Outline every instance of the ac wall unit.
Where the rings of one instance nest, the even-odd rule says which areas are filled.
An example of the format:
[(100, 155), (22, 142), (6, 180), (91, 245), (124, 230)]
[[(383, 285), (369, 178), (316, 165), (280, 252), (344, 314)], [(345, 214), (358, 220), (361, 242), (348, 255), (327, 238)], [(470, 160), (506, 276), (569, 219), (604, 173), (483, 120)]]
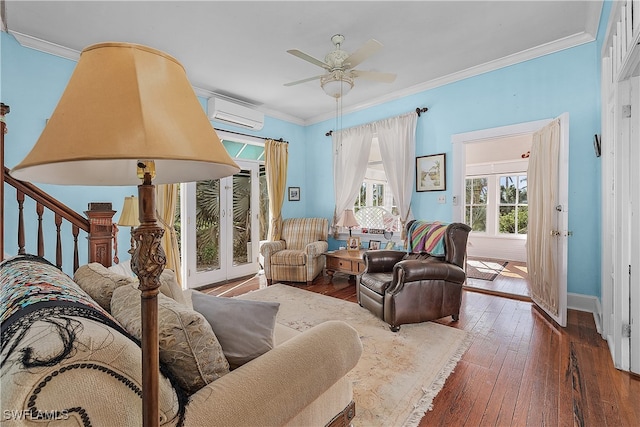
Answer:
[(224, 122), (254, 130), (262, 130), (264, 123), (264, 114), (261, 112), (243, 105), (222, 98), (214, 97), (210, 97), (208, 101), (207, 111), (210, 119)]

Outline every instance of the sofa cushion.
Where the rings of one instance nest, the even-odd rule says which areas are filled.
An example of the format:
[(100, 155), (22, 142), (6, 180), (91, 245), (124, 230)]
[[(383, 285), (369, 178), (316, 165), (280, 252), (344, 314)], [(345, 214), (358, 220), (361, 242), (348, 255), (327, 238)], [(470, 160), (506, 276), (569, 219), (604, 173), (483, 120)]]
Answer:
[(295, 250), (287, 249), (274, 253), (271, 257), (271, 264), (273, 265), (302, 266), (306, 265), (306, 261), (307, 257), (305, 252), (301, 250)]
[(81, 288), (105, 310), (110, 311), (111, 300), (114, 290), (119, 287), (138, 283), (134, 277), (124, 276), (109, 270), (100, 263), (89, 263), (78, 268), (74, 275), (74, 281)]
[(204, 316), (210, 324), (220, 343), (231, 369), (235, 369), (272, 349), (274, 345), (274, 331), (276, 317), (280, 304), (276, 302), (263, 302), (219, 297), (195, 291), (191, 295), (193, 308)]
[[(182, 388), (188, 393), (192, 393), (229, 372), (229, 365), (222, 351), (220, 344), (207, 320), (200, 314), (160, 293), (158, 293), (158, 323), (160, 354), (160, 360), (173, 374)], [(123, 327), (136, 338), (141, 339), (141, 316), (140, 291), (132, 286), (121, 286), (114, 291), (111, 303), (112, 314)]]

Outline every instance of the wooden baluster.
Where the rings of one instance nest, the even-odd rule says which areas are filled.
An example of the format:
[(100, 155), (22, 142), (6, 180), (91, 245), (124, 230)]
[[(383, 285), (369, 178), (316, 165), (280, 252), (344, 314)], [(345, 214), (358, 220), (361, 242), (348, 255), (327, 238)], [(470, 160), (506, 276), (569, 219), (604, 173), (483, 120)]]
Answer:
[(79, 227), (75, 225), (72, 225), (72, 231), (74, 243), (73, 245), (74, 249), (73, 268), (74, 273), (79, 267), (79, 260), (78, 243)]
[(0, 260), (3, 260), (5, 252), (4, 249), (4, 188), (5, 184), (4, 169), (4, 136), (7, 131), (5, 120), (5, 115), (10, 112), (10, 107), (4, 103), (0, 103), (0, 160), (2, 169), (0, 172)]
[(40, 203), (36, 203), (36, 211), (38, 219), (38, 232), (37, 249), (37, 253), (39, 257), (44, 257), (44, 246), (43, 227), (42, 218), (44, 211), (44, 206)]
[(58, 268), (62, 268), (62, 252), (61, 231), (62, 217), (57, 213), (55, 214), (56, 236), (56, 265)]
[(23, 208), (25, 196), (22, 191), (18, 190), (17, 192), (18, 212), (18, 254), (25, 254), (25, 240), (24, 221), (24, 217)]

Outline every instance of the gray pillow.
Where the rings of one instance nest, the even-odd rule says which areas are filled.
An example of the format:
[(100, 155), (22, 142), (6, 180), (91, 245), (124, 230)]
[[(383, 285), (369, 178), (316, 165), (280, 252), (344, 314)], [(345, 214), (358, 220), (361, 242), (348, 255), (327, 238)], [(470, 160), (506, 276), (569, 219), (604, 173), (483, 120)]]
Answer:
[(234, 299), (232, 298), (218, 297), (195, 291), (192, 294), (193, 309), (203, 315), (210, 324), (221, 345), (223, 352), (229, 363), (230, 368), (235, 369), (274, 348), (274, 330), (276, 317), (280, 304), (275, 302), (266, 302)]

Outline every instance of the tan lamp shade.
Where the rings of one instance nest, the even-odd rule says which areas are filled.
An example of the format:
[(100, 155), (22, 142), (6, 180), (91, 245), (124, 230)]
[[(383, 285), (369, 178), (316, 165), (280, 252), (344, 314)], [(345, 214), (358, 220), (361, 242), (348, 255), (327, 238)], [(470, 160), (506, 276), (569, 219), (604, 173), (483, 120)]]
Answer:
[(123, 226), (136, 227), (140, 225), (139, 218), (138, 200), (136, 196), (125, 197), (122, 211), (119, 219), (116, 225)]
[(236, 173), (239, 169), (226, 151), (210, 123), (187, 78), (184, 67), (172, 57), (160, 51), (142, 45), (112, 42), (93, 45), (84, 49), (68, 84), (56, 108), (37, 142), (25, 159), (12, 170), (11, 174), (17, 179), (51, 184), (104, 185), (136, 185), (140, 183), (136, 173), (136, 166), (139, 160), (154, 160), (157, 173), (153, 180), (155, 184), (177, 183), (219, 178)]
[(342, 227), (346, 227), (350, 229), (354, 227), (360, 226), (355, 217), (353, 210), (349, 209), (348, 209), (343, 212), (343, 213), (338, 221), (337, 225)]

